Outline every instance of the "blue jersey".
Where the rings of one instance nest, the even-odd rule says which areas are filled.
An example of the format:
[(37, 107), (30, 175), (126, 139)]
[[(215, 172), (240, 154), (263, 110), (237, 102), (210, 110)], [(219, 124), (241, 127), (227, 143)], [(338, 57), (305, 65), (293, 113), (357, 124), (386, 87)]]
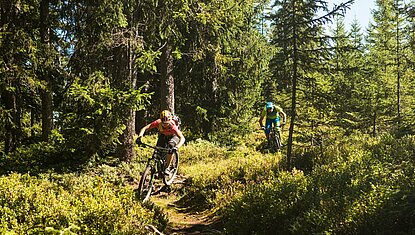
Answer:
[(273, 106), (273, 111), (269, 113), (268, 114), (267, 110), (265, 106), (262, 112), (262, 116), (266, 116), (267, 119), (279, 119), (280, 115), (278, 114), (283, 111), (281, 107), (274, 105)]

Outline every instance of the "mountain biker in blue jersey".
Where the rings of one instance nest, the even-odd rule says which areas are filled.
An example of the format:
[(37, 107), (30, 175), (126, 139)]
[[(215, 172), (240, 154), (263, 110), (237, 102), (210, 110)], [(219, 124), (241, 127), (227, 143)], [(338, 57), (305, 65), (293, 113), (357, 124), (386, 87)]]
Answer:
[[(259, 123), (262, 129), (264, 129), (268, 143), (269, 145), (270, 141), (269, 136), (272, 126), (277, 129), (280, 133), (282, 127), (286, 124), (286, 115), (282, 108), (276, 105), (271, 102), (267, 102), (266, 105), (262, 111), (260, 116)], [(263, 125), (263, 120), (266, 116), (265, 127)], [(282, 115), (282, 119), (283, 117), (282, 125), (280, 125), (280, 120)]]

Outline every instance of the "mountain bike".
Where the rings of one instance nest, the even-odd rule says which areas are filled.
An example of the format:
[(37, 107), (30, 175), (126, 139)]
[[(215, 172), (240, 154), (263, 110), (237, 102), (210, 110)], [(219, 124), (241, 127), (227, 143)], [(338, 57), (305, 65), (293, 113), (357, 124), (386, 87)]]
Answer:
[[(273, 152), (275, 152), (282, 148), (283, 146), (281, 142), (281, 131), (279, 130), (282, 130), (283, 126), (280, 126), (276, 127), (271, 127), (270, 133), (269, 136), (269, 142), (268, 142), (270, 150)], [(265, 130), (265, 126), (261, 129)]]
[(270, 145), (271, 151), (277, 151), (282, 148), (281, 138), (280, 134), (279, 127), (272, 127), (270, 133)]
[[(171, 149), (157, 146), (152, 146), (141, 142), (140, 145), (144, 147), (149, 147), (154, 149), (152, 156), (147, 160), (146, 167), (140, 179), (139, 184), (138, 192), (140, 200), (143, 202), (147, 201), (150, 197), (155, 188), (154, 186), (156, 180), (162, 178), (165, 185), (170, 186), (173, 182), (177, 174), (179, 161), (179, 155), (177, 151), (171, 152)], [(165, 174), (165, 164), (166, 158), (169, 153), (173, 154), (172, 155), (170, 166), (169, 165), (170, 170), (169, 174)]]

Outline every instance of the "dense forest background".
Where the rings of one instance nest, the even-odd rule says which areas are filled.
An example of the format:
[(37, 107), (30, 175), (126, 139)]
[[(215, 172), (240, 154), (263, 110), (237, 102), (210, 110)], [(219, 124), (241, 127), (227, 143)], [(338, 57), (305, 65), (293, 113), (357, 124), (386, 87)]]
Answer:
[(346, 2), (337, 6), (324, 1), (277, 1), (269, 5), (269, 1), (214, 1), (210, 2), (176, 1), (42, 1), (3, 1), (1, 7), (1, 98), (1, 139), (4, 154), (11, 153), (20, 147), (36, 143), (60, 140), (56, 145), (62, 152), (102, 157), (115, 150), (122, 160), (132, 160), (133, 135), (143, 124), (155, 118), (160, 110), (168, 108), (181, 116), (187, 135), (192, 138), (204, 138), (232, 145), (233, 138), (251, 131), (247, 123), (257, 116), (264, 101), (274, 101), (285, 109), (290, 119), (289, 154), (295, 144), (316, 145), (322, 144), (327, 133), (341, 129), (348, 135), (355, 130), (375, 136), (387, 132), (406, 134), (412, 132), (414, 116), (414, 55), (414, 10), (402, 1), (376, 1), (376, 8), (373, 12), (373, 21), (365, 30), (355, 21), (347, 32), (342, 16), (354, 1)]
[[(281, 155), (281, 168), (273, 170), (290, 172), (299, 169), (311, 174), (320, 166), (340, 160), (334, 153), (344, 154), (360, 146), (372, 157), (381, 152), (390, 156), (399, 155), (401, 161), (391, 165), (414, 164), (413, 137), (415, 126), (415, 2), (398, 0), (376, 0), (376, 7), (371, 13), (373, 20), (369, 25), (362, 26), (356, 21), (349, 26), (345, 25), (343, 15), (353, 4), (353, 0), (336, 5), (324, 0), (201, 0), (122, 0), (1, 0), (0, 7), (0, 92), (1, 96), (0, 119), (1, 173), (5, 176), (11, 175), (9, 180), (23, 180), (11, 172), (39, 174), (52, 170), (60, 173), (82, 169), (89, 164), (107, 160), (115, 156), (122, 164), (133, 162), (137, 157), (135, 134), (145, 124), (157, 118), (161, 109), (169, 109), (180, 116), (187, 143), (203, 140), (223, 146), (234, 147), (245, 143), (259, 127), (257, 123), (259, 113), (266, 101), (272, 101), (281, 106), (288, 115), (287, 129), (283, 137), (287, 145)], [(346, 222), (341, 220), (336, 228), (330, 227), (330, 231), (355, 232), (359, 230), (349, 224), (346, 230), (340, 230)], [(343, 140), (352, 142), (335, 151), (331, 149)], [(398, 145), (407, 150), (404, 154), (391, 151)], [(311, 230), (294, 230), (302, 222), (298, 220), (291, 227), (291, 232)], [(415, 219), (412, 211), (406, 221), (413, 226)], [(308, 183), (322, 184), (315, 175)], [(408, 192), (403, 194), (415, 196), (407, 180)], [(222, 212), (231, 218), (232, 212)], [(242, 234), (229, 228), (230, 233)], [(237, 230), (237, 224), (228, 226)]]

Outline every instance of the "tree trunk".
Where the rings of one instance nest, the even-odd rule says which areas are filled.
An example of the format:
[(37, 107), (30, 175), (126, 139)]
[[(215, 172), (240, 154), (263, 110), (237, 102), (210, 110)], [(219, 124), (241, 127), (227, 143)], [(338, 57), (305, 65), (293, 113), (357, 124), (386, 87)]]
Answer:
[(134, 146), (134, 142), (133, 138), (135, 134), (135, 111), (131, 110), (130, 109), (126, 115), (126, 120), (125, 122), (126, 128), (123, 133), (120, 137), (121, 144), (118, 149), (118, 155), (121, 161), (130, 162), (134, 159), (135, 155)]
[(17, 98), (16, 94), (12, 91), (4, 90), (2, 96), (2, 100), (5, 107), (5, 111), (9, 114), (5, 122), (5, 141), (4, 150), (5, 154), (12, 152), (17, 148), (21, 134), (20, 127), (21, 129), (20, 121), (20, 117), (17, 105)]
[[(4, 87), (0, 94), (5, 110), (6, 115), (5, 124), (5, 130), (4, 151), (6, 154), (14, 151), (18, 147), (22, 135), (21, 126), (21, 109), (18, 100), (19, 82), (18, 84), (15, 72), (13, 69), (15, 61), (14, 55), (6, 55), (3, 50), (1, 53), (3, 57), (4, 67), (6, 70), (3, 77), (4, 83)], [(0, 28), (5, 27), (4, 32), (14, 32), (14, 24), (17, 13), (16, 11), (17, 7), (12, 4), (17, 4), (7, 1), (1, 1), (0, 8)], [(3, 40), (3, 45), (10, 45), (13, 39), (9, 39), (12, 34), (5, 34)]]
[(377, 114), (375, 110), (373, 114), (372, 131), (372, 136), (375, 137), (376, 137), (376, 124)]
[(397, 74), (397, 121), (399, 126), (401, 122), (401, 75), (400, 71), (401, 67), (400, 54), (400, 39), (399, 35), (400, 33), (399, 26), (400, 28), (399, 19), (399, 12), (400, 14), (399, 7), (399, 3), (395, 1), (396, 7), (396, 54)]
[(173, 62), (172, 51), (170, 42), (167, 42), (165, 46), (163, 47), (162, 51), (161, 62), (160, 60), (161, 66), (161, 88), (160, 86), (161, 92), (161, 109), (167, 109), (174, 113), (175, 111), (174, 103), (175, 103), (174, 91), (174, 87), (173, 66), (174, 68)]
[[(292, 170), (292, 153), (293, 137), (294, 127), (296, 119), (296, 104), (297, 100), (296, 95), (297, 95), (296, 90), (297, 92), (298, 60), (298, 54), (297, 36), (298, 38), (297, 32), (295, 26), (293, 29), (293, 65), (292, 90), (291, 111), (291, 116), (289, 132), (287, 151), (287, 166), (288, 170)], [(293, 14), (292, 18), (294, 23), (296, 17), (294, 13), (291, 14)], [(291, 9), (296, 9), (295, 5), (295, 1), (293, 1), (293, 8)]]
[[(42, 138), (44, 141), (48, 141), (51, 132), (53, 128), (52, 105), (52, 89), (50, 76), (46, 65), (49, 58), (44, 57), (45, 62), (41, 71), (40, 75), (45, 83), (45, 87), (41, 90), (42, 112)], [(49, 47), (49, 29), (48, 25), (49, 21), (49, 0), (42, 0), (40, 8), (40, 21), (41, 23), (40, 28), (41, 42), (45, 53), (44, 54), (45, 56)]]
[[(133, 68), (134, 60), (132, 51), (129, 43), (125, 45), (120, 46), (114, 50), (116, 59), (115, 63), (120, 69), (115, 71), (115, 78), (118, 82), (117, 81), (118, 88), (127, 91), (136, 87), (137, 80), (135, 75), (134, 77)], [(121, 161), (130, 162), (134, 159), (135, 155), (133, 138), (135, 134), (135, 116), (136, 114), (134, 110), (131, 109), (126, 111), (125, 122), (126, 128), (123, 133), (119, 138), (121, 143), (117, 149), (117, 156)]]
[[(148, 111), (145, 109), (137, 111), (136, 110), (135, 119), (135, 132), (138, 133), (140, 132), (141, 128), (147, 124)], [(147, 81), (145, 81), (145, 77), (141, 74), (138, 74), (137, 77), (137, 83), (136, 88), (138, 88), (144, 86), (141, 92), (148, 93), (150, 87), (149, 86), (149, 82)]]
[(36, 112), (34, 107), (31, 107), (30, 112), (31, 117), (30, 118), (31, 135), (32, 138), (35, 137), (35, 133), (34, 126), (36, 122)]

